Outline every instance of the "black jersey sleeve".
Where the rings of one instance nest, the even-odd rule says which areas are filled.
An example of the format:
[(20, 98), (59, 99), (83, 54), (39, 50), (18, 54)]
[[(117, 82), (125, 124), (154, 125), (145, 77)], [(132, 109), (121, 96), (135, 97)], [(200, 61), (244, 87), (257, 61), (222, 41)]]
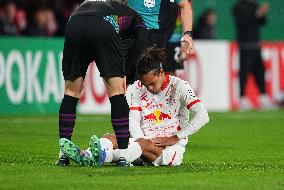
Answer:
[[(141, 17), (137, 15), (133, 17), (133, 21), (132, 28), (131, 27), (132, 34), (135, 40), (135, 41), (132, 48), (132, 54), (130, 51), (130, 56), (133, 62), (137, 62), (138, 59), (145, 47), (147, 38), (147, 31), (145, 26), (143, 22)], [(136, 51), (138, 53), (135, 53)], [(134, 50), (135, 52), (133, 52)], [(136, 66), (136, 63), (135, 64)]]
[(134, 16), (124, 16), (120, 18), (120, 22), (119, 23), (120, 29), (119, 34), (121, 38), (123, 45), (123, 51), (126, 62), (126, 73), (130, 74), (131, 77), (127, 77), (127, 84), (130, 84), (134, 82), (137, 78), (134, 76), (136, 72), (137, 63), (140, 56), (145, 47), (147, 36), (146, 32), (146, 28), (141, 17), (137, 14), (132, 15)]

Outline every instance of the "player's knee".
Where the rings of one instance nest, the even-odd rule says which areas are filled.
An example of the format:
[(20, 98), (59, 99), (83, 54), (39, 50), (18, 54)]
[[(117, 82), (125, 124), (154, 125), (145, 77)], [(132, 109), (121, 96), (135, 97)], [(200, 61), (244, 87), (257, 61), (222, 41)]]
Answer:
[(115, 96), (118, 95), (125, 94), (125, 88), (122, 86), (114, 86), (110, 87), (105, 89), (107, 89), (107, 93), (109, 97)]
[(178, 166), (182, 164), (183, 157), (184, 151), (185, 153), (185, 148), (183, 147), (179, 147), (175, 146), (175, 148), (171, 147), (168, 147), (163, 153), (162, 157), (162, 161), (161, 165), (176, 166)]
[(109, 133), (105, 134), (101, 137), (107, 139), (113, 144), (113, 149), (117, 149), (118, 147), (116, 136), (114, 134), (110, 134)]
[(64, 94), (74, 97), (79, 98), (83, 90), (83, 80), (81, 77), (73, 81), (66, 81), (65, 84), (65, 90)]
[(105, 81), (105, 85), (108, 96), (110, 97), (122, 94), (125, 94), (125, 88), (126, 90), (125, 83), (125, 79), (118, 77), (113, 77), (115, 78), (104, 79)]
[(138, 142), (142, 150), (142, 153), (149, 152), (150, 149), (151, 151), (151, 147), (155, 145), (148, 139), (147, 139), (140, 138), (135, 141)]

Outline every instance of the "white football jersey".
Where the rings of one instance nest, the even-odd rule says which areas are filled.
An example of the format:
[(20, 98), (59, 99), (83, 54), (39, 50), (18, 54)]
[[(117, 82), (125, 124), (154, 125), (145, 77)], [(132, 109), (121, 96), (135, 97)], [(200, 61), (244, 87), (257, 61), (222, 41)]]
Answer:
[(159, 137), (167, 137), (175, 135), (188, 125), (189, 121), (189, 108), (196, 103), (201, 101), (196, 97), (194, 92), (189, 83), (179, 78), (170, 75), (166, 75), (166, 80), (161, 90), (158, 94), (153, 94), (148, 91), (145, 86), (142, 85), (140, 81), (137, 81), (133, 84), (128, 87), (126, 95), (127, 99), (130, 109), (130, 118), (131, 116), (131, 112), (139, 112), (140, 114), (139, 121), (145, 138), (149, 139)]

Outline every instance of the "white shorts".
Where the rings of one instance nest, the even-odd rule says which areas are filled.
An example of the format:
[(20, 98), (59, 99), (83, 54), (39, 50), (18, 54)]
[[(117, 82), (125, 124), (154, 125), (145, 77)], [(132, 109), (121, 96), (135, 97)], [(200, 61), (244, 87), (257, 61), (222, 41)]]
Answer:
[[(181, 165), (183, 159), (183, 155), (185, 151), (185, 147), (188, 141), (188, 138), (180, 140), (178, 143), (174, 144), (176, 145), (168, 146), (163, 150), (162, 155), (161, 155), (153, 162), (152, 163), (156, 166), (166, 165), (173, 166), (177, 166)], [(129, 138), (129, 142), (130, 144), (136, 141), (135, 140), (134, 138), (133, 138)]]
[(170, 146), (168, 146), (163, 150), (162, 155), (161, 155), (152, 163), (156, 166), (166, 165), (173, 166), (177, 166), (181, 165), (183, 159), (183, 155), (185, 151), (185, 146), (184, 142), (180, 142), (180, 141), (174, 145)]

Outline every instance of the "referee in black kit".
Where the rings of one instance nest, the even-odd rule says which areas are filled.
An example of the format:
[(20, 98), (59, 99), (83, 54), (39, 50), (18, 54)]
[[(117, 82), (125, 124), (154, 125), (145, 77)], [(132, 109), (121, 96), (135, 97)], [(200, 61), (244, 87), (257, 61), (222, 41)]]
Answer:
[[(95, 61), (105, 85), (111, 106), (111, 122), (116, 135), (118, 145), (121, 150), (118, 166), (129, 166), (124, 157), (124, 149), (128, 148), (129, 136), (129, 108), (125, 96), (125, 75), (128, 83), (134, 82), (128, 80), (128, 76), (135, 74), (135, 63), (142, 52), (144, 48), (146, 36), (146, 29), (140, 16), (125, 4), (118, 0), (86, 0), (73, 12), (66, 26), (65, 38), (63, 54), (62, 67), (65, 84), (64, 96), (61, 103), (59, 111), (59, 132), (60, 138), (64, 138), (71, 139), (76, 119), (76, 107), (83, 88), (83, 83), (89, 64), (93, 61)], [(69, 160), (60, 150), (57, 165), (69, 165)], [(125, 48), (124, 42), (128, 42), (127, 47), (131, 41), (131, 48)]]

